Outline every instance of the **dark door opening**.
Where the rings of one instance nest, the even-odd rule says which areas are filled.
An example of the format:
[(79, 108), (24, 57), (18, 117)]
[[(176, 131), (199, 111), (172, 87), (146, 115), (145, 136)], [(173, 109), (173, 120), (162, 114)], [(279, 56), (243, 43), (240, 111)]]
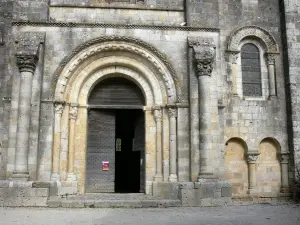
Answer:
[(142, 110), (120, 110), (116, 110), (116, 137), (115, 168), (115, 192), (122, 193), (131, 193), (144, 192), (144, 158), (144, 147), (145, 143), (144, 138), (144, 115)]
[(89, 106), (88, 121), (86, 175), (85, 181), (86, 191), (91, 193), (100, 192), (111, 192), (126, 193), (145, 192), (145, 123), (144, 114), (142, 109), (145, 104), (145, 99), (143, 94), (139, 87), (133, 82), (124, 78), (118, 77), (112, 77), (99, 82), (94, 88), (90, 94), (88, 102)]

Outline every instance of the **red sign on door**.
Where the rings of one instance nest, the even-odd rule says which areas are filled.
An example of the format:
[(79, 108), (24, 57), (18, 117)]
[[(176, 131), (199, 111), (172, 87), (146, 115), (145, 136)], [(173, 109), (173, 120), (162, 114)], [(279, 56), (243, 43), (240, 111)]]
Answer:
[(109, 161), (102, 161), (102, 170), (105, 171), (109, 171)]

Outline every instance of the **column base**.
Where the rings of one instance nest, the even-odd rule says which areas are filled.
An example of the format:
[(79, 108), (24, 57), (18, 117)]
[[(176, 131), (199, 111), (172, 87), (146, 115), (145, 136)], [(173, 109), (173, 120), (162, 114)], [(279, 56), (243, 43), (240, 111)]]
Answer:
[(253, 188), (249, 188), (247, 192), (247, 194), (253, 195), (257, 195), (258, 193), (257, 189), (254, 187)]
[(216, 175), (215, 177), (213, 173), (205, 172), (207, 173), (199, 173), (197, 180), (199, 181), (204, 180), (213, 180), (217, 179)]
[(68, 173), (67, 177), (67, 181), (77, 181), (77, 178), (75, 174), (73, 173)]
[(283, 193), (290, 193), (290, 188), (288, 187), (281, 187), (280, 192)]
[(29, 177), (29, 172), (22, 172), (14, 171), (11, 177), (12, 180), (27, 181), (29, 180), (30, 176)]
[(171, 174), (169, 177), (169, 181), (172, 182), (177, 182), (178, 180), (177, 175), (175, 174)]
[(60, 175), (57, 173), (52, 173), (51, 177), (51, 181), (60, 181)]
[(154, 181), (157, 182), (162, 182), (163, 178), (163, 176), (161, 175), (155, 175), (154, 177)]

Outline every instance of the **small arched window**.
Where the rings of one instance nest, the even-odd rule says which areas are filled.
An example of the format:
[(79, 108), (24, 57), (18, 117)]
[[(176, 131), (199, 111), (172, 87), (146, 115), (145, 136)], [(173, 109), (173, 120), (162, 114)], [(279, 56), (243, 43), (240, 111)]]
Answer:
[(253, 44), (247, 43), (242, 46), (241, 50), (241, 54), (242, 76), (242, 83), (243, 95), (246, 96), (262, 96), (262, 84), (261, 71), (260, 52), (258, 48), (258, 47)]

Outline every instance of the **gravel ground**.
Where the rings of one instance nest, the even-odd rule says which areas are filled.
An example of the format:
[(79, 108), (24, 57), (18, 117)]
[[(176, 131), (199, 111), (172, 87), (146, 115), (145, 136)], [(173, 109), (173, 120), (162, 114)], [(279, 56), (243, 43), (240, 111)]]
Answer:
[(38, 225), (80, 225), (95, 225), (104, 224), (111, 225), (115, 224), (132, 225), (136, 224), (151, 225), (164, 225), (168, 224), (177, 225), (241, 225), (300, 225), (300, 205), (294, 204), (280, 205), (259, 204), (255, 205), (223, 207), (199, 208), (178, 208), (132, 209), (67, 209), (61, 208), (57, 209), (41, 208), (0, 208), (0, 225), (19, 225), (23, 224)]

